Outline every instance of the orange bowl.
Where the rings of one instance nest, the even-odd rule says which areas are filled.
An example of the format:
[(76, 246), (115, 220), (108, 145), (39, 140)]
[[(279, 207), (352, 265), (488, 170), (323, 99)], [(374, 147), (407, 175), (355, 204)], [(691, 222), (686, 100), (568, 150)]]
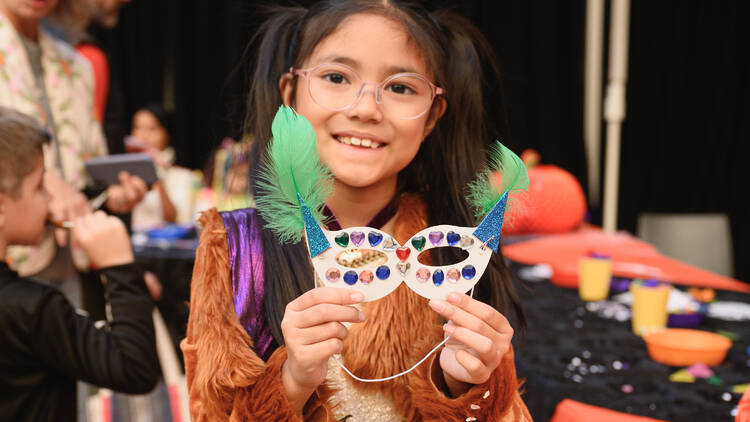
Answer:
[(719, 365), (724, 359), (729, 349), (732, 345), (732, 341), (725, 337), (717, 334), (704, 331), (689, 329), (679, 329), (673, 328), (648, 333), (643, 336), (650, 356), (654, 361), (672, 366), (689, 366), (699, 362), (711, 366)]

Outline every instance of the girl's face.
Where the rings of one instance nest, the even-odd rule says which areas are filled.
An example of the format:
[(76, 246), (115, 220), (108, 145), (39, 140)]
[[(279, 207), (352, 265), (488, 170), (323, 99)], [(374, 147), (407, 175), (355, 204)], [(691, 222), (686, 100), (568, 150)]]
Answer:
[(164, 150), (169, 144), (169, 137), (166, 130), (152, 113), (146, 110), (139, 110), (133, 117), (131, 136), (146, 142), (149, 146), (160, 151)]
[[(296, 89), (292, 86), (291, 77), (288, 73), (280, 81), (282, 97), (286, 105), (292, 105), (296, 111), (308, 119), (316, 132), (318, 149), (322, 162), (328, 166), (339, 183), (356, 188), (370, 187), (382, 183), (395, 183), (398, 173), (414, 159), (421, 144), (445, 109), (445, 104), (441, 99), (433, 112), (428, 112), (415, 119), (402, 119), (391, 117), (381, 104), (376, 103), (374, 91), (370, 85), (353, 106), (341, 111), (332, 111), (318, 105), (311, 97), (305, 77), (297, 77)], [(431, 74), (414, 43), (410, 42), (407, 33), (399, 23), (376, 14), (356, 14), (344, 20), (335, 32), (321, 41), (301, 67), (308, 69), (323, 63), (343, 63), (354, 69), (363, 81), (379, 83), (389, 76), (401, 72), (412, 72), (421, 74), (429, 80), (433, 79)], [(352, 145), (352, 138), (358, 138), (353, 142), (361, 145)], [(376, 148), (371, 147), (375, 143), (380, 145)]]

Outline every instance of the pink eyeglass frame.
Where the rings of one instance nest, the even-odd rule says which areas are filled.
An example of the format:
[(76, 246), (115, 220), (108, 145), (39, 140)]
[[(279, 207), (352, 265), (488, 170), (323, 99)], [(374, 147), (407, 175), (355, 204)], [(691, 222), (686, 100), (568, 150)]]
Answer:
[(444, 94), (444, 90), (440, 87), (434, 84), (422, 75), (418, 73), (407, 72), (397, 73), (389, 76), (380, 83), (370, 82), (363, 80), (358, 93), (353, 102), (342, 108), (332, 108), (324, 106), (316, 100), (311, 91), (310, 76), (314, 71), (323, 66), (336, 65), (348, 69), (358, 77), (360, 76), (355, 70), (345, 64), (337, 63), (322, 63), (313, 67), (305, 69), (297, 69), (290, 67), (288, 72), (293, 75), (306, 77), (307, 82), (308, 92), (313, 101), (320, 106), (333, 111), (340, 111), (345, 110), (353, 106), (361, 97), (364, 92), (365, 86), (372, 85), (376, 88), (375, 95), (376, 103), (381, 105), (382, 92), (385, 85), (392, 80), (399, 77), (406, 76), (417, 77), (427, 82), (431, 89), (431, 96), (430, 105), (423, 112), (411, 117), (398, 117), (401, 119), (408, 120), (415, 119), (420, 117), (430, 110), (432, 103), (437, 96)]

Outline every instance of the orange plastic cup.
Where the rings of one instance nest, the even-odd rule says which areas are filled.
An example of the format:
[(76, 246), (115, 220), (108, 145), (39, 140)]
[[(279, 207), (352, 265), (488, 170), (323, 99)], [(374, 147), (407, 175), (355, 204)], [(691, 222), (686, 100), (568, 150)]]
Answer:
[(609, 293), (612, 274), (612, 264), (609, 256), (601, 255), (593, 255), (589, 256), (581, 257), (579, 261), (579, 295), (582, 300), (587, 301), (597, 301), (607, 299)]
[(630, 286), (630, 291), (633, 297), (632, 304), (632, 329), (635, 334), (640, 336), (650, 332), (665, 330), (668, 317), (667, 304), (672, 287), (667, 284), (659, 284), (656, 286), (645, 286), (638, 282), (632, 282)]

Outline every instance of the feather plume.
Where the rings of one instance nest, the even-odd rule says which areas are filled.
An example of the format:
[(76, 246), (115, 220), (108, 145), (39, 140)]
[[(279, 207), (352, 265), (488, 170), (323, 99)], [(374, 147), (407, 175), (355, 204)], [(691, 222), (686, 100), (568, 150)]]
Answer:
[(319, 221), (324, 221), (322, 210), (332, 186), (332, 177), (329, 170), (320, 162), (316, 146), (316, 135), (309, 121), (290, 108), (282, 105), (279, 109), (272, 123), (272, 138), (262, 164), (258, 185), (262, 193), (256, 200), (256, 207), (266, 222), (266, 227), (273, 230), (282, 243), (299, 242), (305, 229), (305, 225), (298, 194), (309, 208), (315, 218)]
[[(477, 179), (468, 185), (469, 194), (467, 199), (475, 211), (475, 215), (479, 218), (484, 217), (507, 192), (509, 197), (515, 191), (528, 189), (529, 182), (528, 175), (523, 160), (497, 140), (491, 147), (489, 154), (489, 167), (480, 172)], [(502, 177), (499, 181), (495, 174), (499, 173)], [(511, 207), (511, 200), (506, 206)]]

